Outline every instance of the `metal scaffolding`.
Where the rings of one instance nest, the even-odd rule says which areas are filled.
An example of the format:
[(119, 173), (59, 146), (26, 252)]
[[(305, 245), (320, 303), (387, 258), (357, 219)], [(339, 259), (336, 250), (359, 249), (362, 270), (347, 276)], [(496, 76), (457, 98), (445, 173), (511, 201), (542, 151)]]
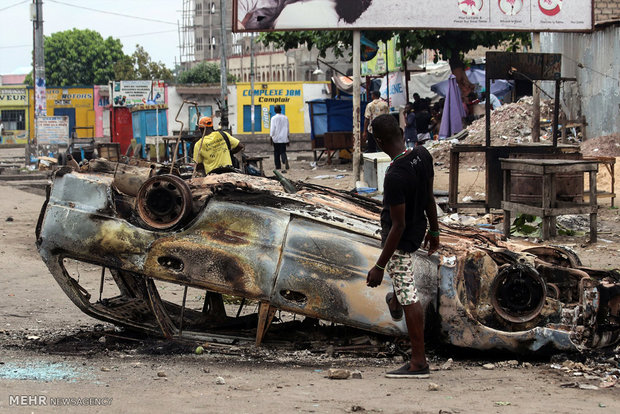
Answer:
[(196, 28), (194, 16), (196, 15), (196, 0), (183, 0), (182, 13), (182, 21), (177, 23), (178, 27), (179, 47), (179, 64), (182, 69), (187, 69), (195, 60), (195, 32)]

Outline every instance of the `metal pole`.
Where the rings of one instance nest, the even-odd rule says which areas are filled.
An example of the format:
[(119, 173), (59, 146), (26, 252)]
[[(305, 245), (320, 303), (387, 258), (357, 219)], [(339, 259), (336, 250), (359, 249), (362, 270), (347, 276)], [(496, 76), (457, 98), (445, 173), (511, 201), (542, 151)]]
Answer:
[(220, 0), (221, 28), (221, 114), (220, 129), (228, 129), (228, 115), (227, 92), (227, 43), (226, 39), (227, 35), (226, 30), (226, 0)]
[(385, 49), (386, 75), (386, 90), (388, 107), (391, 108), (390, 101), (390, 94), (389, 85), (390, 87), (389, 78), (389, 56), (388, 41), (386, 41), (385, 45)]
[(353, 164), (353, 186), (356, 187), (356, 182), (360, 180), (361, 171), (360, 170), (360, 158), (361, 154), (360, 147), (360, 114), (361, 76), (361, 64), (360, 47), (361, 33), (358, 29), (353, 32), (353, 137), (354, 141)]
[(401, 59), (403, 63), (405, 78), (405, 84), (406, 102), (410, 102), (409, 92), (409, 88), (408, 84), (409, 78), (409, 72), (407, 63), (406, 50), (406, 45), (405, 41), (401, 38)]
[[(540, 83), (539, 81), (534, 81), (532, 85), (533, 89), (532, 96), (533, 96), (532, 119), (531, 130), (532, 142), (540, 142), (540, 92), (538, 87)], [(533, 33), (533, 53), (540, 53), (540, 33)]]
[[(485, 76), (485, 130), (486, 138), (485, 143), (486, 147), (491, 147), (491, 114), (490, 91), (490, 86), (491, 84), (489, 76)], [(488, 170), (488, 163), (487, 165), (487, 172)]]
[(553, 136), (553, 146), (557, 148), (558, 140), (558, 131), (560, 103), (560, 94), (561, 80), (556, 78), (555, 85), (554, 107), (553, 118), (552, 132)]
[(250, 45), (250, 79), (251, 95), (250, 93), (251, 101), (251, 118), (250, 116), (251, 124), (251, 132), (253, 136), (255, 133), (255, 110), (254, 91), (255, 83), (254, 85), (255, 80), (254, 63), (254, 33), (251, 34)]

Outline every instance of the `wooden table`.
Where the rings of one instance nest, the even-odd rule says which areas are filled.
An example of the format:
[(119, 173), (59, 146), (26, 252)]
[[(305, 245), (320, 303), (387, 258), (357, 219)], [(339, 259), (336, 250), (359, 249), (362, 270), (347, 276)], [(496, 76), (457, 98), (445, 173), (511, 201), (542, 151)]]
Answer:
[(614, 207), (616, 194), (615, 191), (615, 167), (616, 159), (615, 157), (599, 156), (588, 156), (582, 158), (585, 160), (594, 160), (603, 165), (606, 169), (610, 175), (611, 179), (609, 192), (605, 191), (597, 191), (597, 198), (611, 198), (611, 207)]
[(245, 157), (243, 160), (244, 165), (243, 166), (244, 171), (248, 164), (256, 163), (258, 165), (261, 176), (264, 176), (264, 173), (263, 160), (268, 157), (255, 156), (253, 157)]
[[(556, 234), (556, 216), (570, 214), (590, 214), (590, 242), (597, 242), (597, 205), (596, 176), (598, 169), (598, 162), (594, 160), (567, 160), (545, 159), (509, 159), (500, 159), (503, 176), (503, 199), (501, 206), (504, 211), (504, 236), (509, 238), (511, 223), (511, 212), (520, 212), (541, 217), (543, 222), (542, 237), (545, 241)], [(514, 171), (542, 176), (542, 203), (541, 207), (510, 201), (511, 187), (511, 174)], [(589, 173), (589, 204), (562, 201), (556, 199), (556, 175), (562, 173)]]

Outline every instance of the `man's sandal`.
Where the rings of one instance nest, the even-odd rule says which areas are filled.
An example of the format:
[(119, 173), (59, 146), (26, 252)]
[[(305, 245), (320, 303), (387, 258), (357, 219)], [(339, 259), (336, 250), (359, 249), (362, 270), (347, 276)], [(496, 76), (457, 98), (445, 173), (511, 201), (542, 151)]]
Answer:
[(384, 375), (388, 378), (397, 378), (420, 379), (425, 379), (430, 377), (430, 371), (428, 365), (421, 369), (414, 371), (410, 371), (409, 368), (410, 364), (406, 363), (405, 365), (396, 370), (388, 372)]

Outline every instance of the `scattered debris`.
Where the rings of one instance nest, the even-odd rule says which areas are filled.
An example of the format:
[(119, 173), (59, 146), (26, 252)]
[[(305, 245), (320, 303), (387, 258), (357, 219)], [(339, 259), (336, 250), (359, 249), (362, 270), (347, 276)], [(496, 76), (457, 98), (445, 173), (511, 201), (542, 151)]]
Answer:
[(218, 385), (225, 385), (226, 383), (225, 379), (223, 377), (219, 376), (217, 377), (216, 378), (215, 383)]
[(620, 134), (613, 134), (604, 136), (589, 138), (581, 144), (581, 150), (584, 155), (589, 156), (597, 156), (620, 157)]
[(158, 371), (157, 374), (158, 377), (162, 378), (167, 376), (165, 372), (161, 371)]
[(195, 354), (200, 355), (204, 352), (204, 347), (202, 346), (197, 346), (195, 350)]
[(361, 371), (357, 370), (355, 370), (351, 372), (351, 378), (354, 379), (363, 379)]
[(435, 383), (431, 382), (428, 385), (428, 391), (438, 391), (439, 389), (439, 385)]
[(351, 372), (349, 370), (345, 369), (330, 368), (328, 371), (328, 378), (331, 379), (347, 379), (351, 376)]
[(8, 216), (5, 221), (9, 222), (13, 222), (14, 220), (14, 218), (10, 216)]
[(451, 358), (450, 358), (441, 366), (441, 370), (450, 370), (452, 367), (453, 363), (453, 359)]
[[(512, 145), (531, 142), (531, 118), (533, 102), (532, 97), (527, 96), (514, 103), (506, 104), (491, 112), (491, 144), (499, 146)], [(468, 134), (464, 139), (455, 141), (461, 144), (484, 144), (486, 139), (486, 117), (482, 116), (467, 127)], [(451, 143), (446, 140), (437, 142), (429, 150), (436, 162), (449, 163)], [(484, 154), (472, 153), (465, 153), (461, 155), (461, 163), (479, 164), (484, 162)], [(540, 107), (541, 118), (551, 119), (553, 102), (541, 100)], [(551, 129), (549, 125), (541, 134), (541, 142), (550, 140)]]
[(487, 363), (482, 366), (483, 369), (488, 370), (494, 370), (495, 368), (495, 364), (491, 363)]

